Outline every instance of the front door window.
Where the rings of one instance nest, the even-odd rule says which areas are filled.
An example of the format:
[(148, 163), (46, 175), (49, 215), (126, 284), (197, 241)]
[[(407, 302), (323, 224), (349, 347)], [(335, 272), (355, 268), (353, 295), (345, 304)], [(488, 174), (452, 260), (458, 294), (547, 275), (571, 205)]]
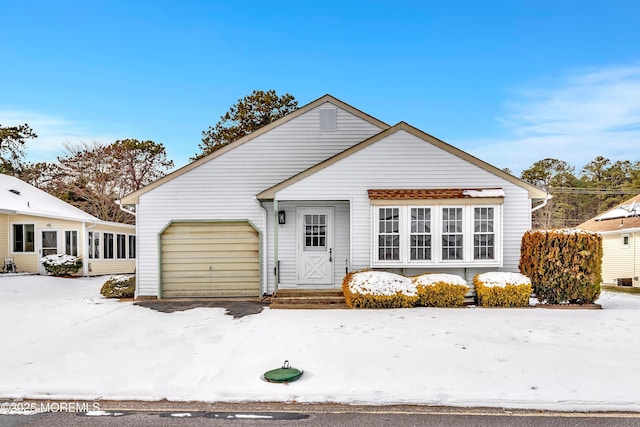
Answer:
[(54, 255), (58, 253), (57, 244), (57, 231), (51, 231), (42, 231), (42, 256)]

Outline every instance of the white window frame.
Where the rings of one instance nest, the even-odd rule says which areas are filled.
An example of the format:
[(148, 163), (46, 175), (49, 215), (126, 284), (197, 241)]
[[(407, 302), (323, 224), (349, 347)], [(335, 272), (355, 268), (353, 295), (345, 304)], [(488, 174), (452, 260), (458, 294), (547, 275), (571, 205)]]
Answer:
[[(371, 253), (370, 262), (372, 267), (390, 268), (435, 267), (502, 267), (503, 263), (502, 242), (503, 238), (502, 221), (502, 204), (451, 204), (421, 204), (371, 205), (371, 216), (372, 220), (371, 233)], [(379, 212), (380, 208), (399, 208), (400, 250), (399, 260), (378, 260), (379, 248), (378, 242), (379, 234)], [(443, 233), (442, 214), (444, 208), (462, 208), (463, 222), (462, 226), (463, 246), (463, 256), (461, 260), (444, 260), (442, 254), (442, 237)], [(411, 208), (431, 208), (431, 260), (411, 260)], [(493, 222), (494, 246), (494, 259), (474, 259), (474, 208), (494, 208)]]
[[(103, 244), (102, 250), (103, 252), (103, 260), (112, 260), (116, 259), (115, 246), (115, 233), (111, 232), (102, 232)], [(108, 236), (111, 238), (107, 239), (107, 237)]]
[[(88, 259), (100, 260), (101, 249), (100, 242), (101, 244), (100, 232), (96, 231), (88, 231), (87, 239), (88, 251)], [(97, 247), (97, 257), (95, 251), (95, 250)], [(97, 240), (97, 246), (95, 245)]]
[[(123, 233), (115, 233), (115, 258), (119, 260), (123, 260), (127, 259), (127, 235)], [(122, 240), (122, 245), (121, 243)]]
[[(621, 235), (621, 246), (623, 249), (630, 248), (630, 234), (626, 233)], [(625, 241), (625, 237), (626, 239), (626, 244)]]
[[(36, 253), (37, 249), (37, 229), (35, 223), (25, 223), (18, 222), (14, 223), (11, 223), (11, 234), (10, 249), (10, 253), (15, 254), (31, 254)], [(25, 226), (33, 226), (33, 251), (28, 251), (24, 250), (25, 246), (26, 238)], [(15, 251), (15, 228), (16, 224), (22, 226), (22, 238), (23, 236), (22, 245), (23, 251)]]
[(127, 259), (136, 259), (137, 253), (137, 236), (134, 234), (128, 234), (127, 237)]
[[(79, 240), (78, 238), (79, 234), (78, 230), (64, 230), (64, 250), (65, 254), (75, 256), (77, 257), (79, 253)], [(68, 235), (71, 238), (68, 241)], [(69, 246), (69, 252), (67, 250)]]

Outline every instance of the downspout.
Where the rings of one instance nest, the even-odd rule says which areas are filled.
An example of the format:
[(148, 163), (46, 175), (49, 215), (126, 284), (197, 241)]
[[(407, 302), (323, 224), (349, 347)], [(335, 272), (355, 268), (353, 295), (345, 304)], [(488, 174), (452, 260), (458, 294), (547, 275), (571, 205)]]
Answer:
[(260, 207), (263, 211), (263, 222), (264, 226), (263, 239), (261, 243), (262, 245), (262, 276), (261, 295), (265, 296), (268, 292), (268, 251), (268, 212), (266, 208), (261, 201), (256, 199), (258, 202)]
[(126, 213), (133, 215), (134, 217), (137, 216), (135, 210), (133, 210), (125, 208), (125, 206), (121, 204), (120, 200), (116, 200), (115, 202), (118, 206), (120, 210)]
[(548, 193), (546, 197), (540, 205), (536, 206), (531, 209), (531, 213), (532, 213), (544, 207), (548, 204), (548, 202), (553, 196), (549, 194)]
[(88, 235), (89, 229), (93, 228), (98, 224), (94, 222), (91, 226), (87, 227), (85, 222), (83, 222), (83, 243), (84, 241), (83, 248), (83, 257), (85, 261), (83, 264), (83, 276), (88, 277), (89, 269), (88, 271), (89, 265), (89, 242)]
[(274, 276), (275, 274), (274, 282), (274, 286), (273, 297), (275, 297), (277, 293), (278, 289), (280, 273), (279, 271), (278, 248), (278, 234), (279, 230), (278, 217), (278, 200), (274, 198), (273, 202), (274, 216)]

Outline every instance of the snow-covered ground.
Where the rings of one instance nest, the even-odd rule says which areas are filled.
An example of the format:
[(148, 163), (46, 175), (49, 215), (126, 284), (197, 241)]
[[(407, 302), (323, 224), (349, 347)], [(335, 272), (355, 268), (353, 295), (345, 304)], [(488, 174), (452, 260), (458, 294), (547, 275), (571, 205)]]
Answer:
[[(57, 279), (44, 277), (0, 275), (0, 322), (2, 332), (0, 398), (185, 400), (334, 402), (368, 404), (415, 404), (582, 410), (640, 410), (640, 371), (636, 366), (640, 358), (640, 296), (606, 293), (599, 299), (605, 310), (492, 309), (473, 308), (451, 309), (422, 308), (386, 310), (265, 310), (261, 314), (235, 319), (220, 308), (201, 308), (165, 314), (124, 302), (102, 299), (97, 292), (106, 278)], [(305, 371), (301, 379), (288, 385), (267, 383), (260, 378), (265, 371), (281, 366), (286, 358), (295, 367)]]

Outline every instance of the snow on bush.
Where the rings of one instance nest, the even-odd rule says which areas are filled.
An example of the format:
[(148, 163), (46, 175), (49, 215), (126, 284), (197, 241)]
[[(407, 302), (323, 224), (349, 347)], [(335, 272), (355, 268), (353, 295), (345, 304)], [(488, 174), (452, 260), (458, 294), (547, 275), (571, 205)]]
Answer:
[(63, 254), (56, 254), (54, 255), (49, 255), (44, 257), (40, 260), (48, 274), (56, 276), (69, 276), (73, 273), (79, 272), (83, 264), (81, 258), (75, 256)]
[(468, 288), (469, 286), (465, 280), (461, 277), (457, 275), (449, 274), (430, 273), (417, 276), (416, 275), (413, 279), (416, 285), (432, 286), (439, 282), (455, 285), (459, 285), (464, 286)]
[(117, 275), (109, 278), (102, 286), (100, 292), (105, 298), (133, 298), (135, 293), (135, 276), (129, 275)]
[(528, 277), (524, 275), (519, 273), (501, 272), (490, 272), (488, 273), (483, 273), (478, 275), (478, 279), (482, 282), (485, 287), (504, 287), (508, 284), (515, 285), (531, 285), (531, 281)]
[(410, 278), (401, 275), (380, 271), (350, 272), (343, 280), (343, 290), (347, 304), (353, 308), (395, 308), (421, 306), (438, 307), (447, 307), (460, 306), (464, 304), (464, 296), (468, 290), (468, 284), (459, 276), (448, 274), (425, 274)]

